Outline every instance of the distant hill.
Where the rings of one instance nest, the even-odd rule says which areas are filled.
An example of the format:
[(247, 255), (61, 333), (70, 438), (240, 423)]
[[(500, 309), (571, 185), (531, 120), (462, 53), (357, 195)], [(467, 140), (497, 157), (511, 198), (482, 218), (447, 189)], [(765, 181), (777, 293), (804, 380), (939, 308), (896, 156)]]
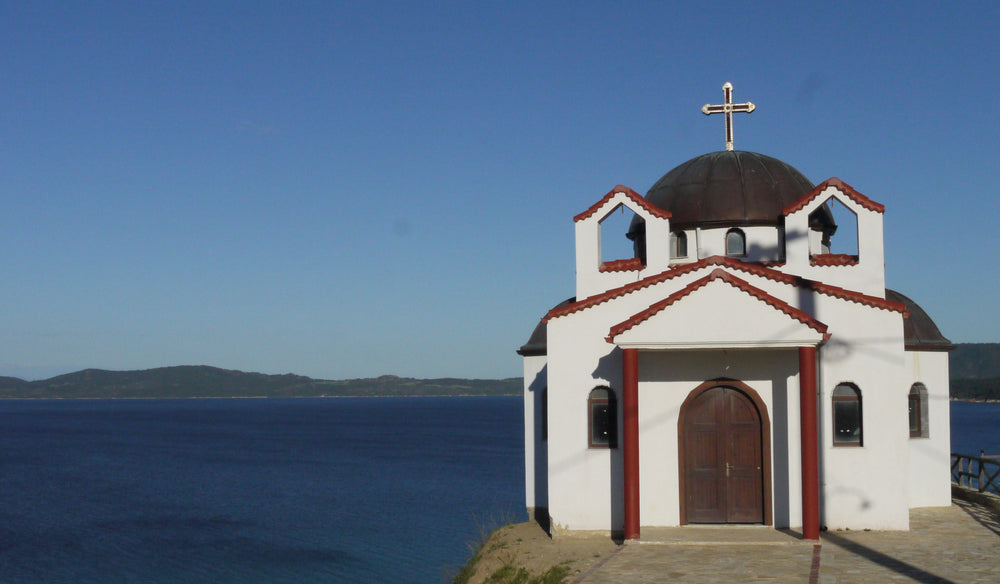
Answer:
[(949, 354), (951, 379), (971, 379), (1000, 378), (1000, 343), (963, 343), (956, 344), (956, 348)]
[(228, 370), (206, 366), (178, 366), (134, 371), (113, 371), (90, 369), (37, 381), (29, 381), (8, 377), (0, 377), (0, 398), (183, 398), (206, 397), (304, 397), (514, 395), (521, 393), (522, 383), (520, 378), (496, 380), (462, 379), (414, 379), (387, 375), (376, 378), (339, 380), (319, 380), (293, 374), (273, 375)]
[(956, 345), (955, 350), (951, 351), (949, 357), (951, 383), (950, 390), (952, 399), (979, 400), (1000, 400), (1000, 343), (967, 343)]
[[(518, 378), (495, 380), (444, 378), (440, 379), (418, 379), (386, 375), (381, 377), (341, 380), (320, 380), (292, 374), (274, 375), (228, 370), (207, 366), (177, 366), (135, 371), (113, 371), (90, 369), (37, 381), (28, 381), (11, 377), (0, 377), (0, 398), (154, 398), (229, 397), (299, 397), (517, 395), (522, 392), (522, 380)], [(977, 343), (973, 344), (958, 344), (950, 354), (951, 396), (957, 399), (1000, 399), (1000, 343)]]
[(962, 400), (984, 401), (986, 400), (995, 401), (1000, 400), (1000, 377), (993, 378), (973, 379), (952, 379), (950, 385), (950, 394), (953, 399)]

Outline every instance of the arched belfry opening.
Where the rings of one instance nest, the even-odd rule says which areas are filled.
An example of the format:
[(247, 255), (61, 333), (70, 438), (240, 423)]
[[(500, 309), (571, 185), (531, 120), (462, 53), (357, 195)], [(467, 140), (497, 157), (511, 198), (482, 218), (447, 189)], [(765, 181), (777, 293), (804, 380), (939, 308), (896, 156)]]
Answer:
[[(599, 238), (600, 246), (600, 263), (605, 264), (620, 260), (638, 258), (642, 264), (645, 264), (644, 245), (644, 228), (639, 240), (643, 242), (641, 246), (631, 239), (630, 226), (637, 223), (644, 225), (644, 220), (631, 209), (625, 205), (619, 205), (599, 222), (600, 228)], [(644, 251), (640, 256), (639, 252), (639, 246)]]
[(858, 239), (858, 219), (856, 214), (834, 197), (826, 203), (833, 217), (836, 227), (836, 231), (830, 239), (829, 253), (849, 255), (857, 258), (859, 252)]
[(640, 216), (635, 215), (629, 225), (626, 234), (632, 248), (632, 257), (637, 258), (644, 266), (647, 260), (646, 247), (646, 227), (645, 222)]
[(858, 220), (857, 215), (835, 197), (832, 197), (809, 215), (810, 243), (810, 256), (823, 255), (838, 255), (847, 256), (854, 260), (858, 260)]

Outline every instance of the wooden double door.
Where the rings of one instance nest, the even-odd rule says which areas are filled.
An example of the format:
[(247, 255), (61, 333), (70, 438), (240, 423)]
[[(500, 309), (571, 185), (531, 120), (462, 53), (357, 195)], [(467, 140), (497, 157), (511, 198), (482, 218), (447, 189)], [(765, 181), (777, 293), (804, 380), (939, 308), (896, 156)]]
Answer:
[(681, 470), (683, 485), (682, 515), (685, 523), (763, 523), (765, 518), (764, 509), (764, 483), (763, 430), (761, 413), (755, 403), (743, 390), (724, 385), (716, 385), (694, 395), (681, 410), (679, 437), (681, 441)]

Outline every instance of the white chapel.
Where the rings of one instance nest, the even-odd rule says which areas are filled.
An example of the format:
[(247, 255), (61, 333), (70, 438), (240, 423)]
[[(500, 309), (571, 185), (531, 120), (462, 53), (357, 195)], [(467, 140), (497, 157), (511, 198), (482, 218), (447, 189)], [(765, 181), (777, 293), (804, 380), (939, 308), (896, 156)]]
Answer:
[[(885, 288), (882, 206), (835, 177), (815, 185), (788, 163), (761, 154), (733, 149), (732, 113), (754, 111), (753, 103), (732, 104), (732, 85), (724, 85), (725, 104), (703, 108), (704, 114), (724, 113), (727, 150), (700, 155), (667, 172), (643, 197), (620, 185), (575, 216), (576, 294), (545, 314), (519, 353), (523, 358), (527, 510), (556, 536), (577, 531), (600, 531), (628, 539), (639, 539), (642, 527), (699, 524), (753, 524), (801, 530), (805, 539), (817, 539), (821, 528), (908, 530), (910, 508), (950, 505), (949, 342), (919, 306), (900, 293)], [(609, 259), (602, 252), (602, 222), (621, 211), (631, 214), (632, 257)], [(838, 251), (836, 244), (845, 238), (848, 253)]]

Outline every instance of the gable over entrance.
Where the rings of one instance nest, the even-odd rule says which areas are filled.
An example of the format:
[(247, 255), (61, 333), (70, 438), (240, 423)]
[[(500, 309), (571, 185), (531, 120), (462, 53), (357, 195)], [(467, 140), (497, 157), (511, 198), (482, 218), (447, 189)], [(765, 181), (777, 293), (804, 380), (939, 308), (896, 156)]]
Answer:
[[(722, 269), (715, 269), (711, 274), (695, 281), (611, 328), (606, 340), (623, 348), (630, 347), (649, 349), (681, 349), (735, 347), (786, 347), (815, 346), (827, 338), (827, 326), (803, 311), (792, 306)], [(770, 335), (762, 336), (762, 331), (770, 331)]]

